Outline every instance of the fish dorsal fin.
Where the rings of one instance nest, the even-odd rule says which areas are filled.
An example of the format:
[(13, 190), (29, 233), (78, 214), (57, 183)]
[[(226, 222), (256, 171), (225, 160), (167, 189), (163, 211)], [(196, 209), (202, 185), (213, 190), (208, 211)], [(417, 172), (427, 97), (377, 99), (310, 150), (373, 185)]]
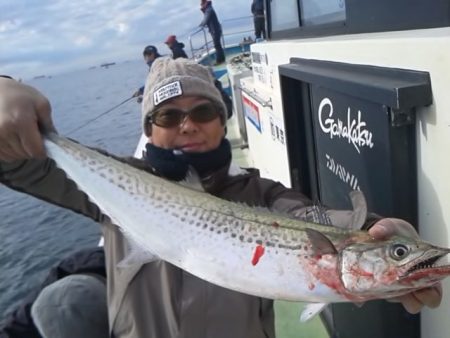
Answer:
[(318, 231), (310, 228), (306, 228), (305, 230), (308, 237), (311, 242), (313, 250), (314, 250), (315, 254), (319, 255), (332, 254), (337, 254), (337, 250), (333, 244), (325, 235)]
[(301, 322), (305, 322), (309, 320), (318, 314), (323, 311), (323, 309), (329, 304), (327, 303), (310, 303), (306, 304), (300, 316), (300, 320)]
[(354, 190), (349, 193), (350, 198), (352, 203), (353, 211), (352, 221), (350, 225), (351, 229), (361, 229), (365, 222), (367, 218), (367, 205), (366, 200), (363, 193), (358, 190)]

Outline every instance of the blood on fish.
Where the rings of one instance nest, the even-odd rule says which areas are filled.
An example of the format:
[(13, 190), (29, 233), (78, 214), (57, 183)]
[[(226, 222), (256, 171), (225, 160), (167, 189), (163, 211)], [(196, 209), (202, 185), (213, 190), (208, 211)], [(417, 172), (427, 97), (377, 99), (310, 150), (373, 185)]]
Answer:
[(280, 226), (277, 222), (273, 222), (271, 225), (276, 228), (278, 228)]
[(263, 255), (265, 250), (263, 246), (261, 245), (259, 245), (255, 248), (253, 256), (251, 263), (255, 266), (259, 261), (259, 260)]
[(351, 269), (351, 273), (356, 276), (367, 277), (374, 277), (373, 273), (369, 272), (368, 272), (364, 270), (359, 267), (357, 267), (353, 266)]

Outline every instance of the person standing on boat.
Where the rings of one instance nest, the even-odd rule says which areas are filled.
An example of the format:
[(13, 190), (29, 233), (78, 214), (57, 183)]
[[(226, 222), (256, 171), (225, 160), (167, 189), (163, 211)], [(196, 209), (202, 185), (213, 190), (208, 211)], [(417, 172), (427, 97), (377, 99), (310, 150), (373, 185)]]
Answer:
[[(161, 56), (158, 52), (157, 48), (153, 45), (149, 45), (144, 48), (143, 52), (143, 56), (145, 63), (149, 66), (149, 72), (153, 63), (157, 58)], [(132, 96), (137, 98), (139, 104), (142, 100), (142, 96), (144, 92), (144, 86), (141, 86), (139, 89), (134, 92)]]
[(171, 35), (166, 39), (165, 43), (169, 48), (172, 52), (172, 59), (176, 59), (180, 57), (185, 58), (189, 58), (184, 50), (185, 45), (184, 44), (184, 43), (177, 41), (176, 37), (175, 35)]
[(263, 38), (264, 39), (266, 39), (265, 20), (264, 5), (264, 1), (262, 0), (253, 0), (252, 4), (251, 5), (251, 11), (253, 15), (254, 22), (255, 40)]
[(207, 26), (212, 37), (214, 46), (216, 53), (216, 65), (221, 64), (225, 61), (225, 55), (224, 50), (222, 46), (221, 40), (222, 32), (222, 28), (220, 24), (216, 13), (212, 6), (212, 1), (208, 0), (201, 0), (200, 9), (204, 14), (203, 19), (199, 26), (203, 27)]
[[(177, 41), (175, 35), (170, 35), (165, 42), (172, 51), (172, 59), (183, 58), (188, 58), (188, 57), (184, 50), (184, 44)], [(218, 79), (214, 78), (214, 83), (216, 87), (220, 92), (223, 100), (227, 108), (227, 119), (231, 118), (233, 111), (233, 106), (232, 101), (230, 97), (223, 88), (222, 83)], [(214, 77), (214, 73), (212, 70), (212, 74)]]
[[(121, 264), (128, 255), (131, 247), (124, 234), (76, 185), (54, 162), (46, 156), (40, 130), (54, 130), (49, 101), (35, 89), (10, 79), (0, 78), (0, 182), (9, 187), (89, 217), (102, 225), (107, 274), (109, 331), (104, 334), (118, 338), (212, 338), (275, 338), (273, 301), (223, 288), (201, 279), (173, 265), (158, 259), (147, 263)], [(299, 192), (284, 187), (281, 183), (260, 177), (257, 170), (240, 168), (233, 163), (230, 145), (225, 137), (226, 109), (208, 68), (186, 59), (157, 58), (147, 78), (143, 99), (141, 125), (148, 139), (144, 159), (121, 159), (133, 166), (173, 181), (183, 180), (189, 172), (189, 166), (194, 167), (199, 175), (201, 185), (210, 194), (228, 200), (266, 208), (308, 221), (315, 210), (311, 200)], [(32, 307), (33, 319), (44, 338), (99, 338), (88, 331), (80, 332), (79, 328), (86, 327), (86, 313), (80, 314), (76, 297), (71, 297), (70, 288), (65, 284), (56, 292), (62, 284), (52, 284), (54, 292), (42, 292)], [(363, 228), (376, 238), (383, 238), (398, 234), (418, 236), (411, 224), (402, 220), (371, 215), (365, 219)], [(419, 290), (398, 298), (409, 312), (417, 313), (424, 305), (437, 308), (442, 298), (442, 287), (438, 284), (434, 287)], [(352, 211), (326, 210), (327, 215), (333, 224), (342, 226), (352, 224), (352, 220), (357, 218)], [(71, 301), (63, 305), (66, 311), (62, 314), (58, 305), (61, 300), (57, 295), (64, 292)]]

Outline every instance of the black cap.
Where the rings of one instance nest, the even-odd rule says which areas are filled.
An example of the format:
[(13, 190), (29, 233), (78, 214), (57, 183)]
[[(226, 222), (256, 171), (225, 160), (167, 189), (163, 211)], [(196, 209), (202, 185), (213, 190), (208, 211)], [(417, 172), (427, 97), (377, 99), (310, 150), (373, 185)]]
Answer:
[(158, 55), (159, 55), (159, 54), (156, 47), (152, 45), (151, 45), (144, 47), (143, 55), (153, 54)]

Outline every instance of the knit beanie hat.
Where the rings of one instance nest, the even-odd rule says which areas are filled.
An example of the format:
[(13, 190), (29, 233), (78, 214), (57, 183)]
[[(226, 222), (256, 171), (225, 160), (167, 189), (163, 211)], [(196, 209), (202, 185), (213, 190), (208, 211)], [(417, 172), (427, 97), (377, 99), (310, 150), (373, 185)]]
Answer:
[(142, 123), (144, 132), (148, 137), (151, 133), (151, 128), (148, 128), (148, 121), (147, 117), (152, 114), (155, 109), (165, 102), (173, 98), (181, 96), (198, 96), (211, 100), (218, 108), (222, 123), (225, 124), (226, 118), (226, 107), (222, 99), (221, 94), (214, 84), (214, 79), (209, 68), (189, 59), (179, 58), (174, 60), (169, 57), (161, 57), (156, 59), (153, 63), (145, 84), (142, 106)]

